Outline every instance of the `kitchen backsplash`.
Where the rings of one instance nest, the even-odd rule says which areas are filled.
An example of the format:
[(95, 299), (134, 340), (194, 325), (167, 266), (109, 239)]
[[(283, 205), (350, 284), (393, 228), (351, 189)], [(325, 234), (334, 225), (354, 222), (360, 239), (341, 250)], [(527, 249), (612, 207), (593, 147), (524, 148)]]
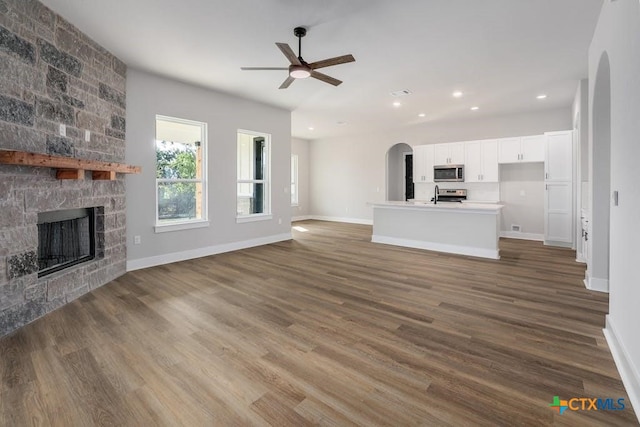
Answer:
[[(454, 182), (445, 182), (441, 183), (437, 183), (440, 189), (467, 189), (468, 193), (467, 198), (472, 201), (479, 201), (496, 202), (500, 200), (500, 187), (499, 183), (476, 183)], [(416, 200), (429, 200), (433, 197), (436, 184), (430, 183), (416, 183), (414, 188)]]

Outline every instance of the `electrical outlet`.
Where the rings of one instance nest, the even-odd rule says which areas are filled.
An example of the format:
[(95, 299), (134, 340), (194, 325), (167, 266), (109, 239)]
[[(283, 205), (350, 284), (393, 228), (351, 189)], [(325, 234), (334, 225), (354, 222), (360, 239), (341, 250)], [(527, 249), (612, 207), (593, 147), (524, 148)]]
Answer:
[(89, 130), (85, 130), (85, 138), (84, 136), (85, 142), (90, 142), (91, 132)]
[(59, 129), (59, 133), (61, 137), (66, 137), (66, 125), (64, 124), (60, 124)]
[(278, 224), (282, 224), (282, 220), (280, 217), (278, 220)]
[(511, 227), (511, 231), (516, 232), (520, 232), (521, 230), (521, 226), (519, 225), (512, 224)]
[(525, 196), (525, 190), (520, 190), (520, 196), (523, 197)]
[(134, 244), (136, 245), (140, 245), (141, 243), (141, 236), (137, 235), (135, 236), (134, 237)]

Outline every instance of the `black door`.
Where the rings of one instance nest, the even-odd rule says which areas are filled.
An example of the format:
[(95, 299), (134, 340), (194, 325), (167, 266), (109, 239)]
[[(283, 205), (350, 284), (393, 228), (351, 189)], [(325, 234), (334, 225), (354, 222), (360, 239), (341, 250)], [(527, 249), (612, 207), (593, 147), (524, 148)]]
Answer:
[(405, 200), (414, 199), (414, 193), (413, 172), (413, 155), (408, 153), (405, 157)]

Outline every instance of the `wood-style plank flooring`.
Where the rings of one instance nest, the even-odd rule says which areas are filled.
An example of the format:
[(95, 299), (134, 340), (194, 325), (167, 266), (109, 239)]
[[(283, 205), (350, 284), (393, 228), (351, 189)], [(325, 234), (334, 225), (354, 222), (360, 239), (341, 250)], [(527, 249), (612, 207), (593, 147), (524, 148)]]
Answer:
[[(371, 226), (308, 221), (294, 224), (308, 231), (293, 230), (296, 240), (132, 272), (0, 340), (0, 424), (8, 426), (37, 425), (81, 426), (104, 425), (130, 426), (325, 425), (395, 426), (488, 425), (638, 425), (601, 331), (608, 308), (607, 295), (588, 291), (583, 286), (584, 267), (574, 261), (574, 251), (546, 247), (536, 242), (501, 240), (501, 260), (493, 261), (370, 243)], [(554, 397), (622, 397), (628, 402), (626, 410), (555, 413), (549, 406)]]

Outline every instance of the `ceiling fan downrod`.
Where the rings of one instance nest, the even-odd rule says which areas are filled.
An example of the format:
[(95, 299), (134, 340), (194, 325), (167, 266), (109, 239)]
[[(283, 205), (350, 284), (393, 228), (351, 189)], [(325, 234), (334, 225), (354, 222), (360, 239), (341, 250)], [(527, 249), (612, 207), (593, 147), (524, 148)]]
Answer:
[(305, 36), (307, 31), (306, 28), (302, 27), (297, 27), (295, 28), (294, 29), (294, 34), (297, 38), (298, 36), (299, 48), (299, 52), (298, 59), (302, 62), (304, 61), (303, 60), (301, 52), (301, 38)]

